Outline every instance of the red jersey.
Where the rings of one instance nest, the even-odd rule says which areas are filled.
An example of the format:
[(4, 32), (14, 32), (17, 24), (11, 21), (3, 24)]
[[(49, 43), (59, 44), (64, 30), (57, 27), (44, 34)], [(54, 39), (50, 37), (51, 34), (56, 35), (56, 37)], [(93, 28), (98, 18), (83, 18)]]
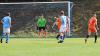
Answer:
[(61, 23), (61, 21), (59, 17), (57, 20), (57, 25), (58, 29), (60, 29)]
[(91, 19), (89, 19), (88, 23), (88, 27), (91, 28), (95, 28), (95, 26), (97, 22), (97, 21), (96, 17), (91, 17)]
[(89, 19), (88, 24), (88, 32), (96, 32), (97, 31), (95, 26), (96, 26), (97, 21), (96, 17), (91, 17), (91, 19)]

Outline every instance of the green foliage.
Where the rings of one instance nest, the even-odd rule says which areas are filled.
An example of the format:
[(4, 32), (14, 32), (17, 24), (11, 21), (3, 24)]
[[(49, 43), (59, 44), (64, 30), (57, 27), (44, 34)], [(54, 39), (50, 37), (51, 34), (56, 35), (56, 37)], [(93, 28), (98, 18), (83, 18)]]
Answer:
[[(99, 10), (100, 4), (100, 0), (96, 1), (98, 0), (77, 0), (73, 1), (75, 4), (73, 8), (73, 20), (74, 24), (73, 29), (74, 34), (83, 35), (85, 35), (87, 32), (87, 24), (88, 20), (95, 11), (97, 15), (97, 17), (98, 21), (98, 25), (100, 24), (100, 22), (99, 24), (100, 19), (99, 20), (98, 18), (100, 18), (100, 15), (99, 16), (100, 12), (100, 8)], [(89, 2), (88, 3), (88, 1), (89, 1)], [(100, 27), (100, 26), (99, 26), (99, 27)]]

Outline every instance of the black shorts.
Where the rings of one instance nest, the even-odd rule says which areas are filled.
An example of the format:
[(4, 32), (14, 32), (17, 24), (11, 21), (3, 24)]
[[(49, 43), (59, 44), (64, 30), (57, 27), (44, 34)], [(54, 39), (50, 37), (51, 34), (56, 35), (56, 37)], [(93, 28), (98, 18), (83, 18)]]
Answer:
[(41, 31), (42, 29), (45, 30), (45, 27), (37, 27), (37, 30)]

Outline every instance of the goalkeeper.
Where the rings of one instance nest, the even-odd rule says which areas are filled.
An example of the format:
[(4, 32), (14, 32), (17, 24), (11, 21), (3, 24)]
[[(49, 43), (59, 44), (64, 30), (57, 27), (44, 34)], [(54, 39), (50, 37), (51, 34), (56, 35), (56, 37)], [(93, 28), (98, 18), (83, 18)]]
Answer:
[(37, 25), (38, 33), (38, 37), (40, 37), (41, 33), (43, 33), (45, 38), (46, 36), (46, 29), (45, 31), (46, 27), (46, 20), (43, 15), (43, 14), (38, 18)]

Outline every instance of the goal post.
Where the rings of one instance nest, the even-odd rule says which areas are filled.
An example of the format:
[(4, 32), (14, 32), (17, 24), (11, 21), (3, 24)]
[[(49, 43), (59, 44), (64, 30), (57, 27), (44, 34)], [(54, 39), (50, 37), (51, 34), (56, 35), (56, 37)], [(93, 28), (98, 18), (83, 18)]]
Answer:
[(72, 14), (73, 2), (68, 1), (68, 11), (69, 23), (69, 30), (68, 35), (71, 36), (71, 32), (72, 28), (71, 30), (72, 27), (71, 26)]
[[(12, 31), (14, 31), (25, 30), (33, 24), (33, 26), (36, 26), (36, 19), (37, 21), (36, 17), (39, 16), (41, 15), (39, 14), (44, 14), (44, 16), (48, 22), (47, 24), (49, 25), (48, 28), (49, 28), (48, 31), (52, 32), (51, 27), (54, 20), (53, 18), (54, 16), (58, 16), (61, 10), (64, 10), (65, 11), (65, 15), (69, 17), (69, 31), (68, 35), (71, 36), (71, 32), (72, 28), (71, 30), (71, 24), (70, 26), (72, 19), (72, 11), (71, 13), (72, 9), (73, 2), (67, 1), (56, 1), (54, 2), (22, 2), (8, 3), (0, 3), (0, 16), (1, 14), (0, 19), (1, 19), (3, 15), (3, 13), (7, 12), (11, 12), (11, 17), (14, 19), (12, 19), (15, 23)], [(48, 18), (52, 18), (50, 19), (51, 21), (50, 23)], [(34, 30), (36, 27), (33, 27)]]

